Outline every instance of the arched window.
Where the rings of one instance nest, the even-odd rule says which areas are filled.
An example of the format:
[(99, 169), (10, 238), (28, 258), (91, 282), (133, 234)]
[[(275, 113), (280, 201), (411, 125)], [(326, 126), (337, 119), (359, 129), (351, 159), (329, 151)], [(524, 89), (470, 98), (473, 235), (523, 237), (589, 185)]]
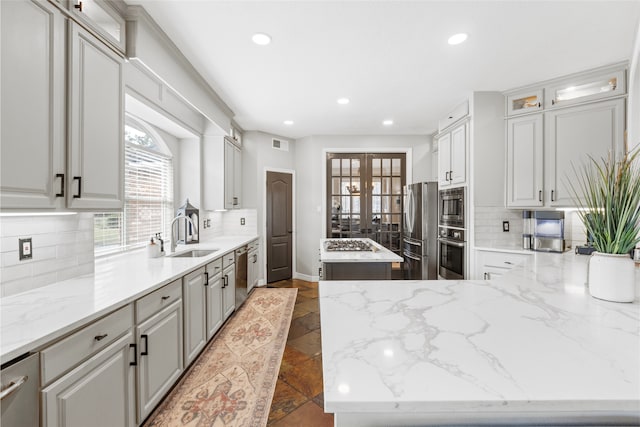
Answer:
[(133, 117), (127, 116), (125, 126), (125, 154), (124, 175), (125, 199), (123, 213), (103, 213), (95, 215), (94, 230), (95, 252), (101, 254), (130, 249), (145, 245), (157, 233), (162, 233), (163, 239), (169, 239), (169, 227), (173, 214), (173, 167), (171, 153), (162, 139), (151, 127)]

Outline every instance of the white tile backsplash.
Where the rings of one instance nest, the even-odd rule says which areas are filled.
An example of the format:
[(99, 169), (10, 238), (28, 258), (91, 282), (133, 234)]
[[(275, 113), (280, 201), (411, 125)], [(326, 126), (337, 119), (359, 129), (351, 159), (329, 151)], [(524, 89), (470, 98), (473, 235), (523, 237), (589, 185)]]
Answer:
[[(207, 211), (204, 215), (204, 220), (208, 219), (211, 220), (210, 227), (201, 230), (201, 243), (206, 243), (207, 239), (224, 236), (238, 236), (253, 235), (257, 234), (257, 209), (235, 209), (226, 211)], [(245, 218), (245, 224), (241, 226), (241, 218)]]
[[(0, 288), (0, 296), (7, 296), (50, 284), (55, 282), (94, 272), (93, 237), (93, 213), (80, 213), (75, 215), (55, 216), (0, 217)], [(18, 238), (32, 237), (33, 259), (19, 261)]]
[[(522, 235), (523, 229), (522, 210), (517, 210), (507, 209), (499, 207), (475, 207), (474, 222), (475, 245), (485, 247), (498, 247), (508, 249), (521, 249), (522, 245)], [(509, 221), (509, 232), (503, 232), (503, 221)]]

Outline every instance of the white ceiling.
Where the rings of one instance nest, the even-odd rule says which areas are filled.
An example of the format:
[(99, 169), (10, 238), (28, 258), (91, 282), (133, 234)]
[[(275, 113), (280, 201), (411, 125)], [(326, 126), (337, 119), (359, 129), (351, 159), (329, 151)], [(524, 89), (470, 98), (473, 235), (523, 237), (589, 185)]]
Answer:
[[(236, 121), (244, 130), (259, 130), (291, 138), (323, 134), (429, 134), (436, 130), (438, 120), (472, 91), (501, 91), (628, 59), (631, 53), (640, 17), (640, 1), (381, 1), (270, 1), (132, 0), (127, 3), (142, 5), (234, 112)], [(273, 42), (267, 46), (254, 45), (250, 38), (256, 31), (270, 34)], [(447, 45), (447, 38), (458, 31), (470, 33), (467, 42), (457, 46)], [(345, 106), (335, 103), (338, 97), (348, 97), (352, 101)], [(394, 119), (394, 126), (382, 126), (383, 119)], [(294, 120), (292, 127), (284, 125), (283, 120)]]

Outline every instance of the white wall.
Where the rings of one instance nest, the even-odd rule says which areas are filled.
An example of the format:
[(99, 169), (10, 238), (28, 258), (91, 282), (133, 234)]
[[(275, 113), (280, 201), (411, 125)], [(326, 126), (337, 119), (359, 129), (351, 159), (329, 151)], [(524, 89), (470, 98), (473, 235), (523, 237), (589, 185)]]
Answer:
[[(32, 216), (28, 214), (18, 217), (0, 217), (0, 255), (1, 259), (0, 288), (0, 296), (4, 297), (75, 277), (80, 275), (92, 273), (94, 269), (94, 251), (93, 214), (81, 213), (76, 215), (54, 216)], [(32, 237), (32, 259), (19, 261), (18, 239)]]
[(357, 152), (394, 151), (398, 152), (411, 151), (411, 156), (407, 157), (408, 181), (413, 182), (428, 180), (431, 176), (431, 160), (430, 156), (431, 138), (425, 135), (418, 136), (313, 136), (300, 139), (295, 142), (296, 188), (296, 207), (297, 219), (293, 236), (296, 240), (297, 257), (294, 269), (301, 277), (310, 276), (317, 281), (319, 267), (318, 258), (319, 241), (323, 236), (325, 195), (324, 194), (324, 170), (326, 163), (325, 150), (337, 149), (341, 151), (350, 150)]

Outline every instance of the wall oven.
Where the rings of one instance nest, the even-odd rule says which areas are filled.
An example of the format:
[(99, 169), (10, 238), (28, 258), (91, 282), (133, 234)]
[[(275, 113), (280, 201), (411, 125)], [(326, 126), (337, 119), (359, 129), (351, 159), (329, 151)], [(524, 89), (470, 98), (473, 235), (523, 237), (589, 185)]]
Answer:
[(439, 228), (438, 249), (439, 256), (438, 265), (438, 273), (443, 279), (464, 280), (466, 244), (464, 236), (464, 230), (441, 227)]
[(464, 228), (465, 224), (464, 212), (465, 212), (465, 187), (460, 187), (458, 188), (439, 190), (439, 225)]

